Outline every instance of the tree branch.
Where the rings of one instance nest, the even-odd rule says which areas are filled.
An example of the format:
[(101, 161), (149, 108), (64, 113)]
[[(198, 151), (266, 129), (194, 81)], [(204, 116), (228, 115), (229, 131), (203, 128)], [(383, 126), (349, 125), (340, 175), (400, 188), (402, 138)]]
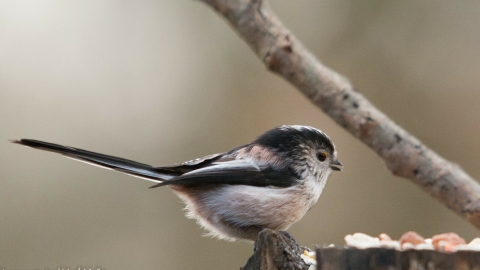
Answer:
[(477, 227), (480, 228), (480, 185), (457, 165), (449, 162), (424, 145), (417, 139), (395, 123), (368, 101), (365, 97), (358, 93), (347, 79), (324, 65), (311, 54), (302, 44), (282, 23), (266, 3), (261, 0), (201, 0), (212, 7), (229, 21), (231, 25), (248, 44), (254, 52), (265, 64), (267, 68), (283, 77), (304, 94), (307, 98), (358, 139), (375, 151), (385, 162), (389, 170), (395, 175), (410, 179), (425, 191)]

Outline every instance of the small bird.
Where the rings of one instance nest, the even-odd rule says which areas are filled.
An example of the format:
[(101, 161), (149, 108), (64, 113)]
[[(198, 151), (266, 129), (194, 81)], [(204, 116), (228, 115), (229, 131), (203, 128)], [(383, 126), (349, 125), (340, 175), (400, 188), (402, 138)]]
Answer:
[(70, 158), (156, 182), (151, 188), (168, 186), (186, 203), (187, 217), (194, 219), (214, 237), (227, 240), (249, 240), (256, 241), (259, 232), (266, 228), (279, 231), (285, 231), (293, 224), (301, 219), (317, 201), (332, 171), (341, 171), (342, 164), (338, 161), (334, 144), (324, 132), (312, 127), (296, 125), (289, 126), (285, 125), (268, 131), (252, 142), (223, 153), (214, 154), (188, 161), (180, 164), (156, 167), (121, 158), (41, 141), (28, 139), (14, 140), (13, 143), (61, 154)]

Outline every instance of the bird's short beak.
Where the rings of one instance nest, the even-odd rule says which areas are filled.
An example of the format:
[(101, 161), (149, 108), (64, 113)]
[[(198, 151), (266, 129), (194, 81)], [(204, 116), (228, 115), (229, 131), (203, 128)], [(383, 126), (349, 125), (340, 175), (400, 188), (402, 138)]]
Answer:
[(335, 160), (330, 163), (330, 168), (335, 171), (342, 171), (342, 166), (343, 166), (341, 162), (339, 160)]

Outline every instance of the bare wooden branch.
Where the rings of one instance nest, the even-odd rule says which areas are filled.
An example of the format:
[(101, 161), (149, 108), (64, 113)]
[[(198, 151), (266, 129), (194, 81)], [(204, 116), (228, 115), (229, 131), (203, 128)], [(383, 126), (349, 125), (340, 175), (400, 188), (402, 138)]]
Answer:
[(229, 21), (231, 25), (248, 44), (254, 52), (265, 64), (267, 68), (283, 77), (297, 88), (309, 99), (354, 136), (374, 150), (385, 162), (390, 171), (395, 175), (410, 179), (425, 191), (480, 229), (480, 185), (457, 165), (449, 162), (424, 145), (416, 138), (395, 123), (368, 101), (365, 97), (358, 93), (347, 79), (324, 65), (311, 54), (302, 44), (281, 22), (265, 2), (261, 0), (201, 0), (212, 7)]

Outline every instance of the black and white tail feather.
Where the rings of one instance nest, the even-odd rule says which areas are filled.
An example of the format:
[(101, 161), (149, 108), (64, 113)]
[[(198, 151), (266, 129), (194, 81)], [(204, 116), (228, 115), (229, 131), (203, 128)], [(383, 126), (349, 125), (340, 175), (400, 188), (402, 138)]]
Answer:
[(159, 183), (172, 178), (175, 176), (174, 172), (155, 170), (155, 168), (149, 165), (121, 158), (98, 153), (71, 147), (35, 140), (29, 139), (13, 140), (12, 143), (14, 143), (42, 150), (58, 153), (67, 157), (93, 165), (112, 170), (114, 170), (154, 182)]

